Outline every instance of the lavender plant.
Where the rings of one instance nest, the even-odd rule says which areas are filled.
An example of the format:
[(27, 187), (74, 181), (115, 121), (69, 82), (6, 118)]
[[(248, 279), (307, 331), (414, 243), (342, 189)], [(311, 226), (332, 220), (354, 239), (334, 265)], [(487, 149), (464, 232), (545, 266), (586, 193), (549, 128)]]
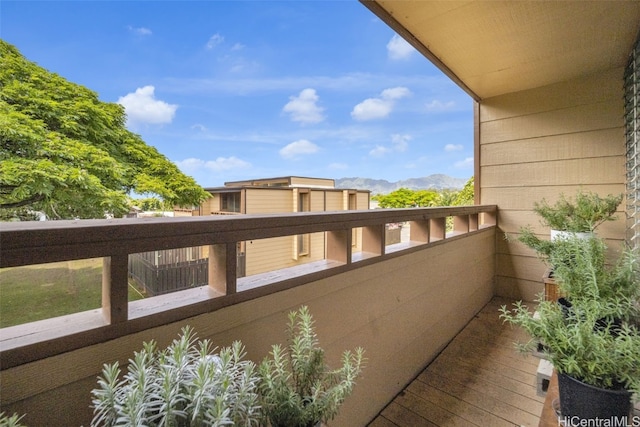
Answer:
[(192, 329), (185, 326), (180, 337), (162, 351), (158, 350), (155, 341), (145, 342), (141, 351), (135, 353), (128, 366), (127, 371), (123, 376), (118, 363), (105, 364), (97, 388), (92, 391), (94, 414), (92, 426), (202, 426), (258, 426), (261, 415), (257, 392), (258, 379), (253, 362), (242, 360), (245, 355), (244, 347), (238, 340), (229, 347), (222, 348), (218, 354), (212, 355), (213, 348), (209, 340), (198, 341)]

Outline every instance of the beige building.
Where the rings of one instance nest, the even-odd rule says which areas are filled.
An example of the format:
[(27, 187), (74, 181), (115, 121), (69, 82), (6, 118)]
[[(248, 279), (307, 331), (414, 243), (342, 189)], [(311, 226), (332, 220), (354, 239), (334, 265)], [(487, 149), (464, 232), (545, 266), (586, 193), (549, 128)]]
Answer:
[[(289, 176), (283, 177), (227, 182), (223, 187), (205, 188), (212, 196), (193, 212), (197, 216), (247, 214), (274, 214), (298, 212), (312, 212), (358, 210), (369, 210), (370, 194), (369, 190), (343, 189), (336, 189), (334, 179)], [(238, 276), (242, 277), (280, 269), (325, 259), (325, 232), (245, 241), (240, 243), (238, 250)], [(354, 230), (352, 243), (354, 252), (361, 250), (361, 230)]]

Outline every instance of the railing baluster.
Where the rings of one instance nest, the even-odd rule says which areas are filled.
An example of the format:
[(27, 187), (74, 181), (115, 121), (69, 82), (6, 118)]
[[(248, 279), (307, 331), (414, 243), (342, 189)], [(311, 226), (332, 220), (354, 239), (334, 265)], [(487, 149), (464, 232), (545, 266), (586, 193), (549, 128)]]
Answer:
[(410, 241), (420, 242), (425, 243), (429, 243), (430, 225), (429, 219), (424, 221), (411, 221), (409, 226), (410, 234)]
[(371, 253), (377, 255), (381, 255), (384, 253), (385, 243), (385, 224), (378, 224), (380, 225), (368, 226), (362, 228), (362, 248), (363, 252)]
[(469, 216), (467, 215), (461, 215), (459, 216), (454, 216), (453, 225), (453, 229), (454, 233), (459, 234), (468, 233), (470, 228), (469, 225)]
[(220, 294), (225, 295), (236, 293), (236, 274), (237, 270), (236, 257), (236, 243), (229, 243), (226, 244), (209, 245), (208, 282), (210, 287)]
[(105, 319), (108, 323), (112, 324), (124, 322), (128, 320), (128, 255), (115, 255), (103, 258), (102, 287), (102, 308)]
[(429, 231), (429, 242), (438, 241), (444, 239), (446, 234), (446, 217), (442, 217), (440, 218), (435, 218), (430, 220)]
[(331, 260), (341, 262), (347, 264), (351, 263), (352, 247), (352, 234), (350, 229), (348, 230), (341, 230), (329, 231), (326, 233), (327, 237), (327, 241), (326, 256), (327, 260)]

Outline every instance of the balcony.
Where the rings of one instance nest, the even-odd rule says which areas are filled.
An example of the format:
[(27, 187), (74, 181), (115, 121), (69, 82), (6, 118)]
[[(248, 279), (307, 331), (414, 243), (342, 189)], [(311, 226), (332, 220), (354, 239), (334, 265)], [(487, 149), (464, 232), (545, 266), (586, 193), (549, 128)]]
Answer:
[[(87, 425), (91, 419), (90, 392), (104, 363), (118, 360), (124, 364), (144, 340), (157, 339), (159, 347), (167, 345), (186, 323), (194, 327), (200, 338), (208, 338), (221, 347), (239, 339), (246, 345), (250, 359), (260, 361), (274, 343), (283, 342), (287, 312), (304, 304), (309, 306), (316, 320), (320, 341), (327, 351), (330, 363), (337, 361), (343, 349), (363, 346), (369, 362), (353, 396), (347, 401), (334, 425), (367, 425), (413, 379), (417, 376), (494, 296), (496, 269), (496, 205), (461, 207), (262, 215), (43, 222), (3, 224), (0, 240), (2, 268), (90, 258), (103, 258), (102, 308), (1, 329), (0, 374), (2, 411), (25, 413), (27, 425)], [(163, 249), (206, 246), (209, 254), (208, 285), (135, 301), (127, 300), (128, 255)], [(324, 232), (326, 244), (326, 259), (286, 269), (238, 278), (236, 260), (238, 241)], [(395, 244), (385, 244), (385, 224), (409, 222), (410, 238)], [(361, 229), (362, 251), (353, 253), (353, 229)], [(446, 218), (452, 218), (453, 230), (446, 232)]]

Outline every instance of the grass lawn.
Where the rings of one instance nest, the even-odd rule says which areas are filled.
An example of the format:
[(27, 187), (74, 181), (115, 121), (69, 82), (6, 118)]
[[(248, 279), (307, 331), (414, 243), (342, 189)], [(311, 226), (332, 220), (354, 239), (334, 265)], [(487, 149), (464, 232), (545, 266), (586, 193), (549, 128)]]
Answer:
[[(6, 327), (78, 312), (95, 309), (101, 307), (102, 259), (90, 259), (30, 266), (0, 269), (0, 327)], [(143, 297), (135, 288), (129, 285), (129, 301), (135, 300)]]

